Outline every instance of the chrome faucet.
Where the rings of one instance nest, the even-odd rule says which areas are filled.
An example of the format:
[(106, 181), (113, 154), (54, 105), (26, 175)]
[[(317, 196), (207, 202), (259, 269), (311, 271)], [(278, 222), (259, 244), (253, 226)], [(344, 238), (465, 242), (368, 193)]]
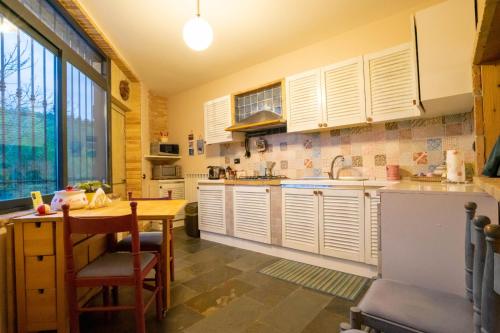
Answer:
[(334, 157), (331, 163), (330, 170), (328, 173), (330, 179), (334, 179), (332, 180), (338, 179), (339, 171), (340, 173), (340, 167), (339, 170), (338, 170), (336, 175), (334, 175), (334, 167), (337, 160), (338, 159), (340, 158), (342, 163), (343, 161), (344, 163), (344, 159), (345, 160), (343, 155), (338, 155)]

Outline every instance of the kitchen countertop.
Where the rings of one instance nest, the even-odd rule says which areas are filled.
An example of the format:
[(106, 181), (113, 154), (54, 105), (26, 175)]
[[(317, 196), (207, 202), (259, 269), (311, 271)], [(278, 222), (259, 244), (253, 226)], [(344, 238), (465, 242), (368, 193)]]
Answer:
[(428, 182), (406, 181), (401, 181), (401, 182), (394, 184), (378, 189), (378, 193), (443, 193), (466, 194), (476, 193), (481, 194), (486, 194), (484, 190), (474, 184), (452, 184), (434, 183)]
[(381, 187), (396, 183), (398, 182), (383, 180), (334, 180), (319, 178), (314, 179), (267, 179), (245, 180), (241, 179), (231, 180), (223, 179), (211, 180), (207, 179), (198, 181), (198, 184), (217, 185), (217, 184), (224, 185), (237, 185), (260, 186), (300, 185), (327, 186), (372, 187)]
[(477, 177), (474, 177), (474, 184), (476, 185), (486, 192), (492, 196), (498, 201), (500, 202), (500, 178), (492, 178), (481, 176)]

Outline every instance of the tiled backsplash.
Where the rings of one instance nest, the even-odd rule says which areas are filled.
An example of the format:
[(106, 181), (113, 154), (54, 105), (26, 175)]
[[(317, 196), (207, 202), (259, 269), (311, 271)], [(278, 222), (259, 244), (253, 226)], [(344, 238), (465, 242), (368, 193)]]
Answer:
[[(340, 172), (340, 176), (357, 175), (373, 178), (386, 178), (386, 165), (399, 163), (402, 176), (431, 171), (444, 162), (444, 152), (449, 149), (457, 149), (463, 152), (466, 164), (472, 164), (474, 159), (473, 147), (473, 124), (472, 113), (467, 113), (440, 117), (394, 122), (327, 131), (319, 133), (305, 134), (286, 133), (265, 136), (269, 149), (263, 153), (257, 153), (255, 146), (255, 137), (250, 142), (252, 156), (248, 159), (244, 158), (244, 145), (240, 143), (225, 144), (220, 147), (221, 164), (242, 171), (248, 175), (263, 174), (267, 162), (276, 162), (274, 174), (297, 178), (308, 176), (325, 176), (333, 157), (340, 154), (345, 156), (344, 168)], [(234, 158), (240, 158), (241, 164), (234, 164)]]

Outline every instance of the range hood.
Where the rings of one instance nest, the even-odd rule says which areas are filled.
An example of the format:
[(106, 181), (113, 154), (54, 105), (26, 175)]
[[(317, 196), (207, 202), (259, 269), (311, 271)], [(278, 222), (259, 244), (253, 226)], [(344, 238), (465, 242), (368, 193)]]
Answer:
[(275, 113), (267, 110), (263, 110), (256, 113), (252, 115), (240, 122), (236, 123), (230, 127), (226, 128), (226, 131), (243, 132), (250, 132), (281, 127), (286, 127), (286, 121), (282, 117)]

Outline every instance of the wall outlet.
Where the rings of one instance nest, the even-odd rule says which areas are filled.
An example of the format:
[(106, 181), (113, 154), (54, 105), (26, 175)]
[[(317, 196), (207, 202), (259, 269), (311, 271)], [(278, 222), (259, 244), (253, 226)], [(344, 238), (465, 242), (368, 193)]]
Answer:
[(234, 160), (234, 164), (240, 164), (240, 158), (235, 158)]

